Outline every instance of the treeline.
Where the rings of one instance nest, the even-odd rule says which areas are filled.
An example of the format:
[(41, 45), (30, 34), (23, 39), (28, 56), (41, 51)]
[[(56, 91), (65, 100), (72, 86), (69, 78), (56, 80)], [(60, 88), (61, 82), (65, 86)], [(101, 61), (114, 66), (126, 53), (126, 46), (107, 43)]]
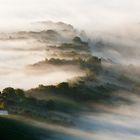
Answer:
[(99, 85), (94, 87), (90, 86), (86, 86), (85, 84), (81, 82), (80, 84), (76, 84), (72, 85), (67, 82), (62, 82), (56, 86), (52, 85), (48, 86), (40, 85), (38, 86), (40, 87), (32, 89), (28, 91), (28, 94), (33, 95), (37, 93), (45, 93), (46, 95), (46, 96), (50, 94), (57, 96), (60, 95), (73, 100), (78, 101), (83, 101), (81, 102), (88, 101), (97, 101), (95, 102), (101, 101), (105, 101), (109, 100), (112, 96), (112, 91), (116, 90), (118, 88), (114, 85), (107, 84), (105, 85)]
[(80, 58), (68, 60), (64, 59), (54, 58), (47, 59), (44, 61), (42, 61), (33, 65), (34, 67), (38, 66), (37, 67), (47, 64), (48, 64), (56, 66), (65, 66), (69, 65), (78, 66), (87, 73), (87, 75), (93, 76), (94, 73), (95, 75), (100, 73), (102, 71), (101, 60), (101, 59), (95, 56), (91, 56), (91, 57), (86, 58), (88, 59), (83, 59), (79, 57)]
[(53, 100), (37, 100), (36, 98), (30, 97), (25, 96), (26, 92), (21, 89), (15, 89), (11, 87), (10, 87), (3, 89), (3, 90), (0, 95), (0, 98), (4, 100), (6, 104), (6, 108), (9, 112), (11, 114), (27, 115), (30, 116), (46, 116), (47, 111), (52, 110), (56, 109), (55, 108), (55, 105)]
[[(67, 82), (63, 82), (55, 86), (56, 85), (45, 86), (43, 85), (39, 85), (39, 87), (25, 91), (21, 89), (15, 89), (10, 87), (6, 88), (1, 92), (0, 97), (1, 98), (7, 103), (6, 108), (9, 112), (11, 114), (17, 114), (26, 116), (43, 118), (47, 118), (52, 118), (52, 116), (50, 117), (48, 112), (52, 111), (61, 112), (67, 112), (76, 111), (76, 107), (75, 109), (72, 105), (62, 102), (58, 102), (57, 100), (49, 99), (50, 95), (58, 97), (63, 97), (67, 100), (74, 101), (77, 103), (83, 103), (88, 101), (97, 102), (109, 103), (113, 102), (118, 99), (119, 101), (124, 99), (119, 99), (113, 95), (114, 91), (118, 88), (114, 85), (109, 84), (94, 86), (95, 87), (89, 86), (88, 86), (83, 82), (81, 82), (77, 84), (72, 85)], [(34, 94), (40, 94), (43, 93), (46, 99), (40, 100), (34, 97)], [(47, 99), (48, 96), (48, 101)]]
[(82, 83), (72, 85), (67, 82), (63, 82), (55, 86), (56, 85), (45, 86), (40, 84), (38, 88), (31, 89), (27, 91), (25, 91), (21, 89), (15, 89), (11, 87), (5, 88), (2, 92), (1, 91), (0, 98), (4, 99), (7, 105), (7, 108), (10, 113), (27, 114), (31, 113), (35, 114), (35, 113), (39, 114), (41, 112), (45, 113), (46, 112), (51, 110), (62, 111), (62, 112), (65, 111), (66, 107), (65, 109), (61, 104), (58, 104), (55, 100), (48, 98), (48, 101), (45, 97), (45, 100), (40, 100), (34, 97), (35, 94), (39, 94), (43, 93), (47, 96), (49, 97), (50, 95), (55, 96), (61, 96), (73, 101), (80, 102), (84, 102), (91, 101), (98, 102), (105, 101), (105, 102), (109, 101), (112, 97), (112, 92), (118, 88), (113, 85), (107, 84), (103, 86), (103, 85), (93, 87), (89, 86), (86, 86), (84, 83), (80, 82)]

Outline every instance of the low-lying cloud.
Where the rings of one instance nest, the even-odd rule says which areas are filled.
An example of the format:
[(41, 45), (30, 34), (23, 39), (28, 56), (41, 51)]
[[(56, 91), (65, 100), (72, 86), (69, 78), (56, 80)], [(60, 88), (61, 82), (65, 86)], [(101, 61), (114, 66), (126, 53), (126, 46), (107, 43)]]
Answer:
[[(50, 22), (42, 22), (38, 24), (44, 25), (42, 24), (48, 25), (48, 29), (46, 26), (46, 30), (35, 31), (29, 30), (31, 31), (21, 31), (10, 33), (0, 33), (0, 55), (1, 53), (0, 60), (0, 77), (2, 81), (1, 88), (11, 86), (17, 88), (29, 88), (38, 86), (40, 84), (57, 84), (60, 82), (66, 81), (72, 78), (85, 75), (85, 71), (80, 68), (80, 67), (74, 59), (77, 59), (82, 56), (84, 57), (90, 55), (88, 46), (81, 45), (81, 49), (79, 44), (74, 47), (72, 39), (76, 36), (80, 34), (76, 29), (74, 29), (72, 25), (70, 25), (60, 22), (56, 23)], [(79, 43), (85, 43), (78, 38)], [(64, 43), (70, 43), (69, 44), (60, 45)]]

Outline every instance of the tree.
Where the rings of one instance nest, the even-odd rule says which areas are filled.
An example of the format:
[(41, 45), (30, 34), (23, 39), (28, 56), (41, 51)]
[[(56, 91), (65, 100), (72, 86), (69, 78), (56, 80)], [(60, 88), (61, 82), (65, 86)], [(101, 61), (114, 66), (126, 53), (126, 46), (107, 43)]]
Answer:
[(76, 36), (75, 38), (74, 36), (73, 42), (78, 43), (82, 43), (82, 41), (80, 37)]
[(26, 97), (25, 96), (24, 91), (21, 89), (16, 89), (15, 92), (16, 95), (22, 98)]
[(59, 86), (56, 86), (60, 89), (64, 89), (65, 90), (69, 89), (69, 84), (67, 82), (63, 82), (57, 85)]
[(14, 88), (10, 87), (3, 89), (2, 94), (4, 96), (7, 98), (15, 98), (16, 97), (15, 90)]

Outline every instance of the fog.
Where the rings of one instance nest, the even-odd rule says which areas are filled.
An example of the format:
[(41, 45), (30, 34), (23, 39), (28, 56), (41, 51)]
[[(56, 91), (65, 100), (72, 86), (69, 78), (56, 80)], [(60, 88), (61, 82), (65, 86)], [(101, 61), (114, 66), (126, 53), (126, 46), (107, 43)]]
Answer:
[[(29, 0), (31, 1), (25, 0), (24, 2), (20, 2), (17, 0), (1, 0), (0, 3), (0, 11), (1, 26), (6, 26), (12, 24), (22, 24), (33, 21), (45, 20), (49, 20), (62, 21), (70, 23), (76, 26), (77, 27), (83, 27), (90, 30), (89, 27), (92, 27), (92, 30), (99, 29), (109, 29), (109, 28), (117, 25), (121, 25), (124, 23), (125, 25), (129, 25), (129, 23), (139, 23), (139, 16), (140, 12), (139, 10), (140, 2), (137, 0), (132, 1), (130, 0), (123, 0), (125, 1), (117, 0), (111, 0), (107, 1), (103, 0), (95, 1), (97, 0), (76, 0), (78, 1), (70, 0), (66, 0), (68, 1), (62, 0), (59, 1), (55, 0), (50, 1), (46, 0)], [(18, 26), (20, 25), (14, 25), (16, 26), (14, 27)], [(10, 23), (8, 22), (10, 19)]]
[(93, 49), (93, 53), (101, 57), (102, 57), (113, 60), (113, 61), (117, 63), (126, 65), (133, 64), (137, 66), (139, 66), (140, 65), (139, 60), (138, 62), (140, 56), (139, 41), (139, 24), (133, 24), (129, 25), (123, 25), (123, 27), (119, 27), (115, 28), (111, 31), (106, 31), (95, 33), (95, 36), (91, 37), (93, 39), (90, 39), (95, 41), (91, 42), (91, 46)]
[[(65, 59), (73, 59), (76, 52), (75, 47), (72, 53), (69, 48), (63, 49), (56, 47), (63, 43), (71, 41), (78, 33), (71, 25), (62, 23), (58, 23), (48, 22), (45, 23), (34, 23), (35, 28), (34, 27), (27, 31), (17, 31), (6, 33), (5, 32), (0, 34), (0, 77), (1, 81), (0, 88), (11, 87), (19, 88), (28, 89), (36, 87), (40, 84), (48, 85), (53, 84), (57, 84), (61, 82), (67, 81), (79, 76), (84, 76), (85, 74), (84, 70), (83, 70), (73, 62), (71, 64), (67, 64), (67, 60), (65, 63)], [(53, 60), (55, 64), (47, 64), (46, 59), (56, 58), (56, 60)], [(57, 64), (57, 59), (62, 61), (62, 66)], [(45, 24), (44, 30), (40, 28), (40, 24), (43, 26)], [(70, 56), (68, 58), (67, 56), (70, 52)], [(64, 29), (68, 32), (63, 31)], [(34, 29), (36, 28), (36, 32)], [(79, 56), (78, 51), (77, 54)], [(86, 54), (86, 49), (85, 52)]]
[(46, 133), (41, 133), (40, 138), (41, 140), (45, 138), (47, 138), (48, 134), (47, 132), (48, 130), (53, 132), (54, 134), (49, 136), (51, 139), (56, 140), (59, 138), (61, 140), (66, 140), (64, 139), (73, 140), (94, 140), (92, 139), (99, 140), (121, 140), (125, 139), (132, 140), (139, 140), (140, 134), (140, 123), (139, 121), (140, 117), (139, 104), (140, 106), (139, 100), (140, 102), (139, 95), (135, 95), (134, 93), (129, 93), (125, 91), (121, 91), (117, 93), (115, 93), (119, 96), (125, 96), (123, 97), (128, 98), (134, 103), (129, 105), (123, 104), (118, 105), (120, 106), (115, 106), (103, 104), (91, 104), (91, 107), (92, 106), (98, 110), (98, 112), (88, 111), (90, 112), (83, 112), (73, 117), (73, 121), (74, 125), (68, 127), (64, 126), (60, 126), (55, 124), (47, 124), (40, 122), (24, 118), (17, 117), (18, 120), (23, 120), (29, 124), (30, 124), (36, 127), (46, 130)]
[[(61, 1), (53, 0), (50, 1), (46, 0), (24, 0), (24, 2), (20, 2), (17, 0), (0, 0), (0, 21), (1, 19), (0, 30), (1, 32), (19, 30), (44, 29), (47, 27), (44, 25), (39, 26), (37, 25), (32, 26), (32, 23), (51, 20), (56, 22), (61, 21), (71, 24), (78, 30), (85, 30), (89, 39), (96, 41), (101, 39), (105, 45), (101, 47), (101, 50), (96, 50), (95, 54), (105, 58), (114, 59), (115, 62), (120, 63), (135, 64), (135, 65), (139, 64), (139, 44), (140, 14), (140, 9), (139, 11), (140, 3), (138, 0), (123, 0), (125, 1), (117, 0), (107, 0), (109, 1), (101, 0), (75, 0), (77, 1), (71, 0), (59, 0)], [(90, 47), (94, 47), (93, 45)]]
[[(74, 118), (74, 126), (70, 128), (61, 127), (48, 125), (49, 129), (56, 132), (52, 139), (57, 139), (88, 140), (121, 140), (125, 139), (130, 140), (138, 140), (140, 137), (140, 131), (139, 122), (140, 116), (139, 105), (140, 107), (139, 101), (140, 65), (140, 9), (140, 0), (107, 0), (58, 0), (26, 0), (22, 1), (16, 0), (0, 0), (0, 84), (0, 89), (11, 86), (9, 87), (28, 89), (36, 87), (40, 84), (46, 85), (55, 84), (62, 82), (76, 79), (82, 77), (87, 85), (93, 87), (99, 84), (99, 86), (109, 84), (117, 86), (118, 90), (111, 92), (114, 96), (121, 97), (126, 100), (130, 101), (128, 105), (126, 102), (115, 102), (118, 98), (113, 100), (117, 106), (112, 106), (108, 104), (92, 104), (100, 112), (82, 112), (79, 116)], [(89, 56), (93, 55), (98, 56), (102, 61), (103, 72), (95, 78), (97, 82), (89, 81), (86, 71), (88, 71), (90, 66), (85, 65), (85, 69), (76, 63), (79, 62), (79, 56), (86, 60)], [(64, 47), (60, 44), (67, 43), (73, 43), (72, 39), (76, 36), (80, 36), (83, 41), (88, 42), (89, 47), (83, 48), (75, 48), (71, 46)], [(46, 124), (36, 122), (33, 123), (39, 127), (47, 128)]]

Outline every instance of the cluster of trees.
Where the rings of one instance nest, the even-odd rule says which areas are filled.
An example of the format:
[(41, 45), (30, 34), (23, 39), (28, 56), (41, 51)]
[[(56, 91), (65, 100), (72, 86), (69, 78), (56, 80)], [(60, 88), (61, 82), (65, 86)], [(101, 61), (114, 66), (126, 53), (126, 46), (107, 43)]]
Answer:
[(25, 91), (24, 91), (21, 89), (15, 89), (11, 87), (10, 87), (3, 89), (3, 90), (0, 95), (0, 99), (1, 97), (6, 103), (6, 109), (10, 112), (8, 113), (15, 114), (25, 115), (38, 116), (45, 116), (49, 110), (54, 110), (55, 108), (55, 104), (53, 100), (37, 100), (36, 98), (30, 97), (25, 96)]
[[(112, 91), (113, 91), (118, 87), (113, 86), (108, 84), (103, 86), (103, 85), (93, 87), (89, 86), (88, 86), (83, 82), (76, 84), (72, 85), (67, 82), (63, 82), (55, 86), (56, 85), (45, 86), (40, 84), (38, 88), (31, 89), (27, 91), (23, 91), (22, 89), (15, 89), (10, 87), (6, 88), (1, 92), (0, 97), (1, 98), (3, 98), (7, 104), (7, 110), (12, 114), (16, 114), (32, 116), (46, 117), (49, 110), (50, 111), (59, 111), (63, 112), (68, 111), (73, 108), (69, 108), (67, 109), (63, 103), (58, 103), (57, 101), (50, 99), (50, 98), (44, 100), (40, 100), (29, 95), (33, 95), (39, 93), (45, 93), (46, 95), (46, 97), (51, 95), (56, 96), (62, 96), (70, 100), (72, 100), (78, 102), (83, 102), (81, 103), (88, 101), (102, 102), (103, 101), (107, 102), (111, 100), (112, 98)], [(28, 95), (30, 96), (25, 96)]]
[(109, 100), (111, 98), (112, 94), (111, 94), (113, 90), (115, 90), (116, 87), (108, 84), (109, 85), (100, 85), (95, 87), (87, 86), (83, 83), (82, 82), (79, 84), (71, 85), (67, 82), (62, 82), (56, 86), (52, 85), (48, 86), (41, 85), (40, 84), (38, 88), (32, 89), (28, 91), (30, 94), (34, 94), (38, 92), (41, 93), (45, 93), (47, 97), (48, 92), (50, 95), (50, 93), (57, 96), (58, 95), (64, 96), (64, 97), (78, 101), (82, 101), (82, 102), (91, 100), (94, 101)]
[(92, 57), (87, 58), (89, 59), (85, 59), (85, 60), (79, 57), (78, 59), (73, 59), (69, 60), (65, 59), (53, 58), (44, 60), (46, 61), (46, 63), (58, 65), (67, 65), (71, 64), (75, 65), (76, 64), (83, 65), (83, 66), (87, 64), (88, 65), (100, 65), (101, 63), (101, 59), (97, 58), (99, 57), (92, 56)]
[(78, 36), (77, 36), (75, 37), (74, 37), (72, 41), (77, 44), (82, 45), (88, 46), (88, 42), (81, 41), (83, 40)]

